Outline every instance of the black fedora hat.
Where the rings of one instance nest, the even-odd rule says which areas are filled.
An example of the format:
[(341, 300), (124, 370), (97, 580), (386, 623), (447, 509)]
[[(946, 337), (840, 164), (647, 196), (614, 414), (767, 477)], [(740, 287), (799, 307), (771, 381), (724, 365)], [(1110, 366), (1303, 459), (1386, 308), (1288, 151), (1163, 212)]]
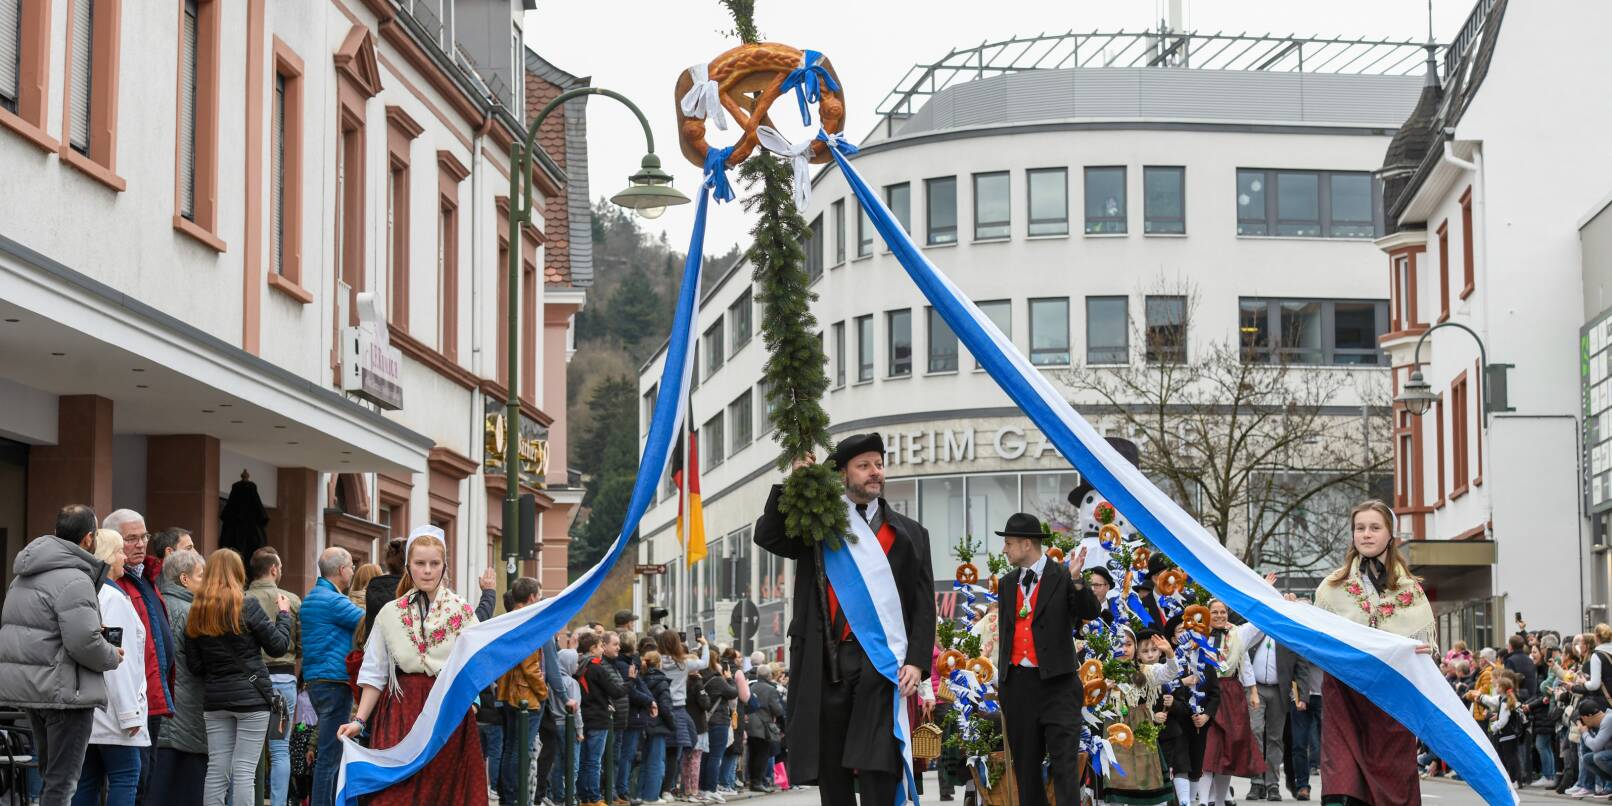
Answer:
[[(1119, 437), (1106, 437), (1107, 442), (1128, 461), (1134, 466), (1140, 467), (1140, 456), (1139, 449), (1135, 443), (1127, 439)], [(1082, 474), (1081, 482), (1068, 494), (1067, 499), (1072, 506), (1079, 508), (1086, 494), (1095, 488), (1085, 479), (1085, 474)]]
[(837, 470), (843, 470), (847, 467), (852, 459), (864, 453), (877, 452), (882, 458), (885, 453), (885, 448), (881, 433), (869, 433), (867, 434), (852, 434), (837, 442), (832, 453), (831, 458)]
[(1034, 516), (1026, 513), (1018, 513), (1013, 515), (1008, 519), (1004, 530), (995, 532), (998, 536), (1005, 537), (1028, 538), (1040, 540), (1045, 537), (1040, 520)]

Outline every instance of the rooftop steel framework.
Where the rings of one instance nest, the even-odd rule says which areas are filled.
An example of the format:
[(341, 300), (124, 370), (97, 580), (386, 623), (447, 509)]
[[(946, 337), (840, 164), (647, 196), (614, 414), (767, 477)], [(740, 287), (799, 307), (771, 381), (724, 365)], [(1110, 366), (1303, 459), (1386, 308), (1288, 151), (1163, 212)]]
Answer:
[(954, 84), (1017, 72), (1095, 67), (1135, 68), (1150, 67), (1369, 75), (1422, 75), (1430, 47), (1437, 54), (1444, 46), (1409, 40), (1382, 40), (1215, 33), (1122, 30), (1114, 32), (1039, 34), (953, 50), (936, 62), (915, 64), (877, 107), (881, 125), (913, 114), (934, 94)]

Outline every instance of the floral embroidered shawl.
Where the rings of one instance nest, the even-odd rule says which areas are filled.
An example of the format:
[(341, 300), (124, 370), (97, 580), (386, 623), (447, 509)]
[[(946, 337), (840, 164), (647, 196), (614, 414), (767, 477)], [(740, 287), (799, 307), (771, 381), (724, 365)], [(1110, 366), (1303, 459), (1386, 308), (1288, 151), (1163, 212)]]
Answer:
[(1408, 575), (1402, 576), (1394, 589), (1386, 592), (1377, 591), (1367, 576), (1361, 574), (1357, 557), (1349, 567), (1347, 575), (1337, 583), (1324, 580), (1317, 589), (1315, 597), (1316, 605), (1360, 624), (1430, 643), (1434, 624), (1433, 611), (1419, 582)]
[(461, 630), (478, 622), (472, 608), (445, 583), (438, 588), (425, 617), (421, 618), (414, 601), (417, 592), (412, 592), (387, 604), (376, 618), (375, 629), (381, 632), (396, 670), (404, 673), (436, 675), (445, 665), (456, 637)]

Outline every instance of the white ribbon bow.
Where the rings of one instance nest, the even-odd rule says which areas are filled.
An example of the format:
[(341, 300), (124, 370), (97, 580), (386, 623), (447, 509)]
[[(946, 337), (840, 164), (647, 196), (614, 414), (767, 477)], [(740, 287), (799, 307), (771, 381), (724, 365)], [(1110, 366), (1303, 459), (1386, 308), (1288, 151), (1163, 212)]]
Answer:
[(680, 107), (684, 115), (703, 120), (709, 118), (714, 120), (718, 129), (725, 131), (728, 127), (728, 121), (725, 110), (721, 103), (718, 83), (708, 78), (708, 65), (700, 62), (687, 69), (693, 81), (693, 85), (680, 101)]
[(801, 143), (791, 144), (774, 128), (767, 126), (759, 126), (756, 131), (759, 141), (764, 148), (781, 156), (791, 159), (794, 175), (794, 198), (798, 209), (803, 212), (807, 209), (810, 195), (810, 154), (815, 138), (809, 138)]

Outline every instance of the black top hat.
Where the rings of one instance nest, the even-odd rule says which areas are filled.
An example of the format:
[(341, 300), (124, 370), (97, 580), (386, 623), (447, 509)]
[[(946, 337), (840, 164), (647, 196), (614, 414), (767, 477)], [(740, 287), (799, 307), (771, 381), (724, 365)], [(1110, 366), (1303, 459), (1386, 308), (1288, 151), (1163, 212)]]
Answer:
[(885, 448), (881, 433), (875, 433), (850, 435), (836, 443), (831, 458), (835, 465), (836, 469), (844, 470), (853, 458), (864, 453), (877, 452), (882, 458), (885, 453)]
[[(1139, 449), (1135, 443), (1127, 439), (1119, 437), (1106, 437), (1107, 442), (1118, 452), (1134, 466), (1139, 467), (1140, 463)], [(1069, 494), (1067, 500), (1078, 509), (1087, 492), (1094, 489), (1093, 485), (1089, 484), (1083, 473), (1081, 481)]]
[(1004, 530), (996, 532), (997, 536), (1005, 537), (1028, 538), (1040, 540), (1045, 537), (1040, 520), (1034, 516), (1026, 513), (1016, 513), (1008, 519)]
[(1111, 572), (1105, 566), (1094, 566), (1085, 570), (1094, 575), (1103, 577), (1110, 588), (1115, 587), (1115, 581)]

